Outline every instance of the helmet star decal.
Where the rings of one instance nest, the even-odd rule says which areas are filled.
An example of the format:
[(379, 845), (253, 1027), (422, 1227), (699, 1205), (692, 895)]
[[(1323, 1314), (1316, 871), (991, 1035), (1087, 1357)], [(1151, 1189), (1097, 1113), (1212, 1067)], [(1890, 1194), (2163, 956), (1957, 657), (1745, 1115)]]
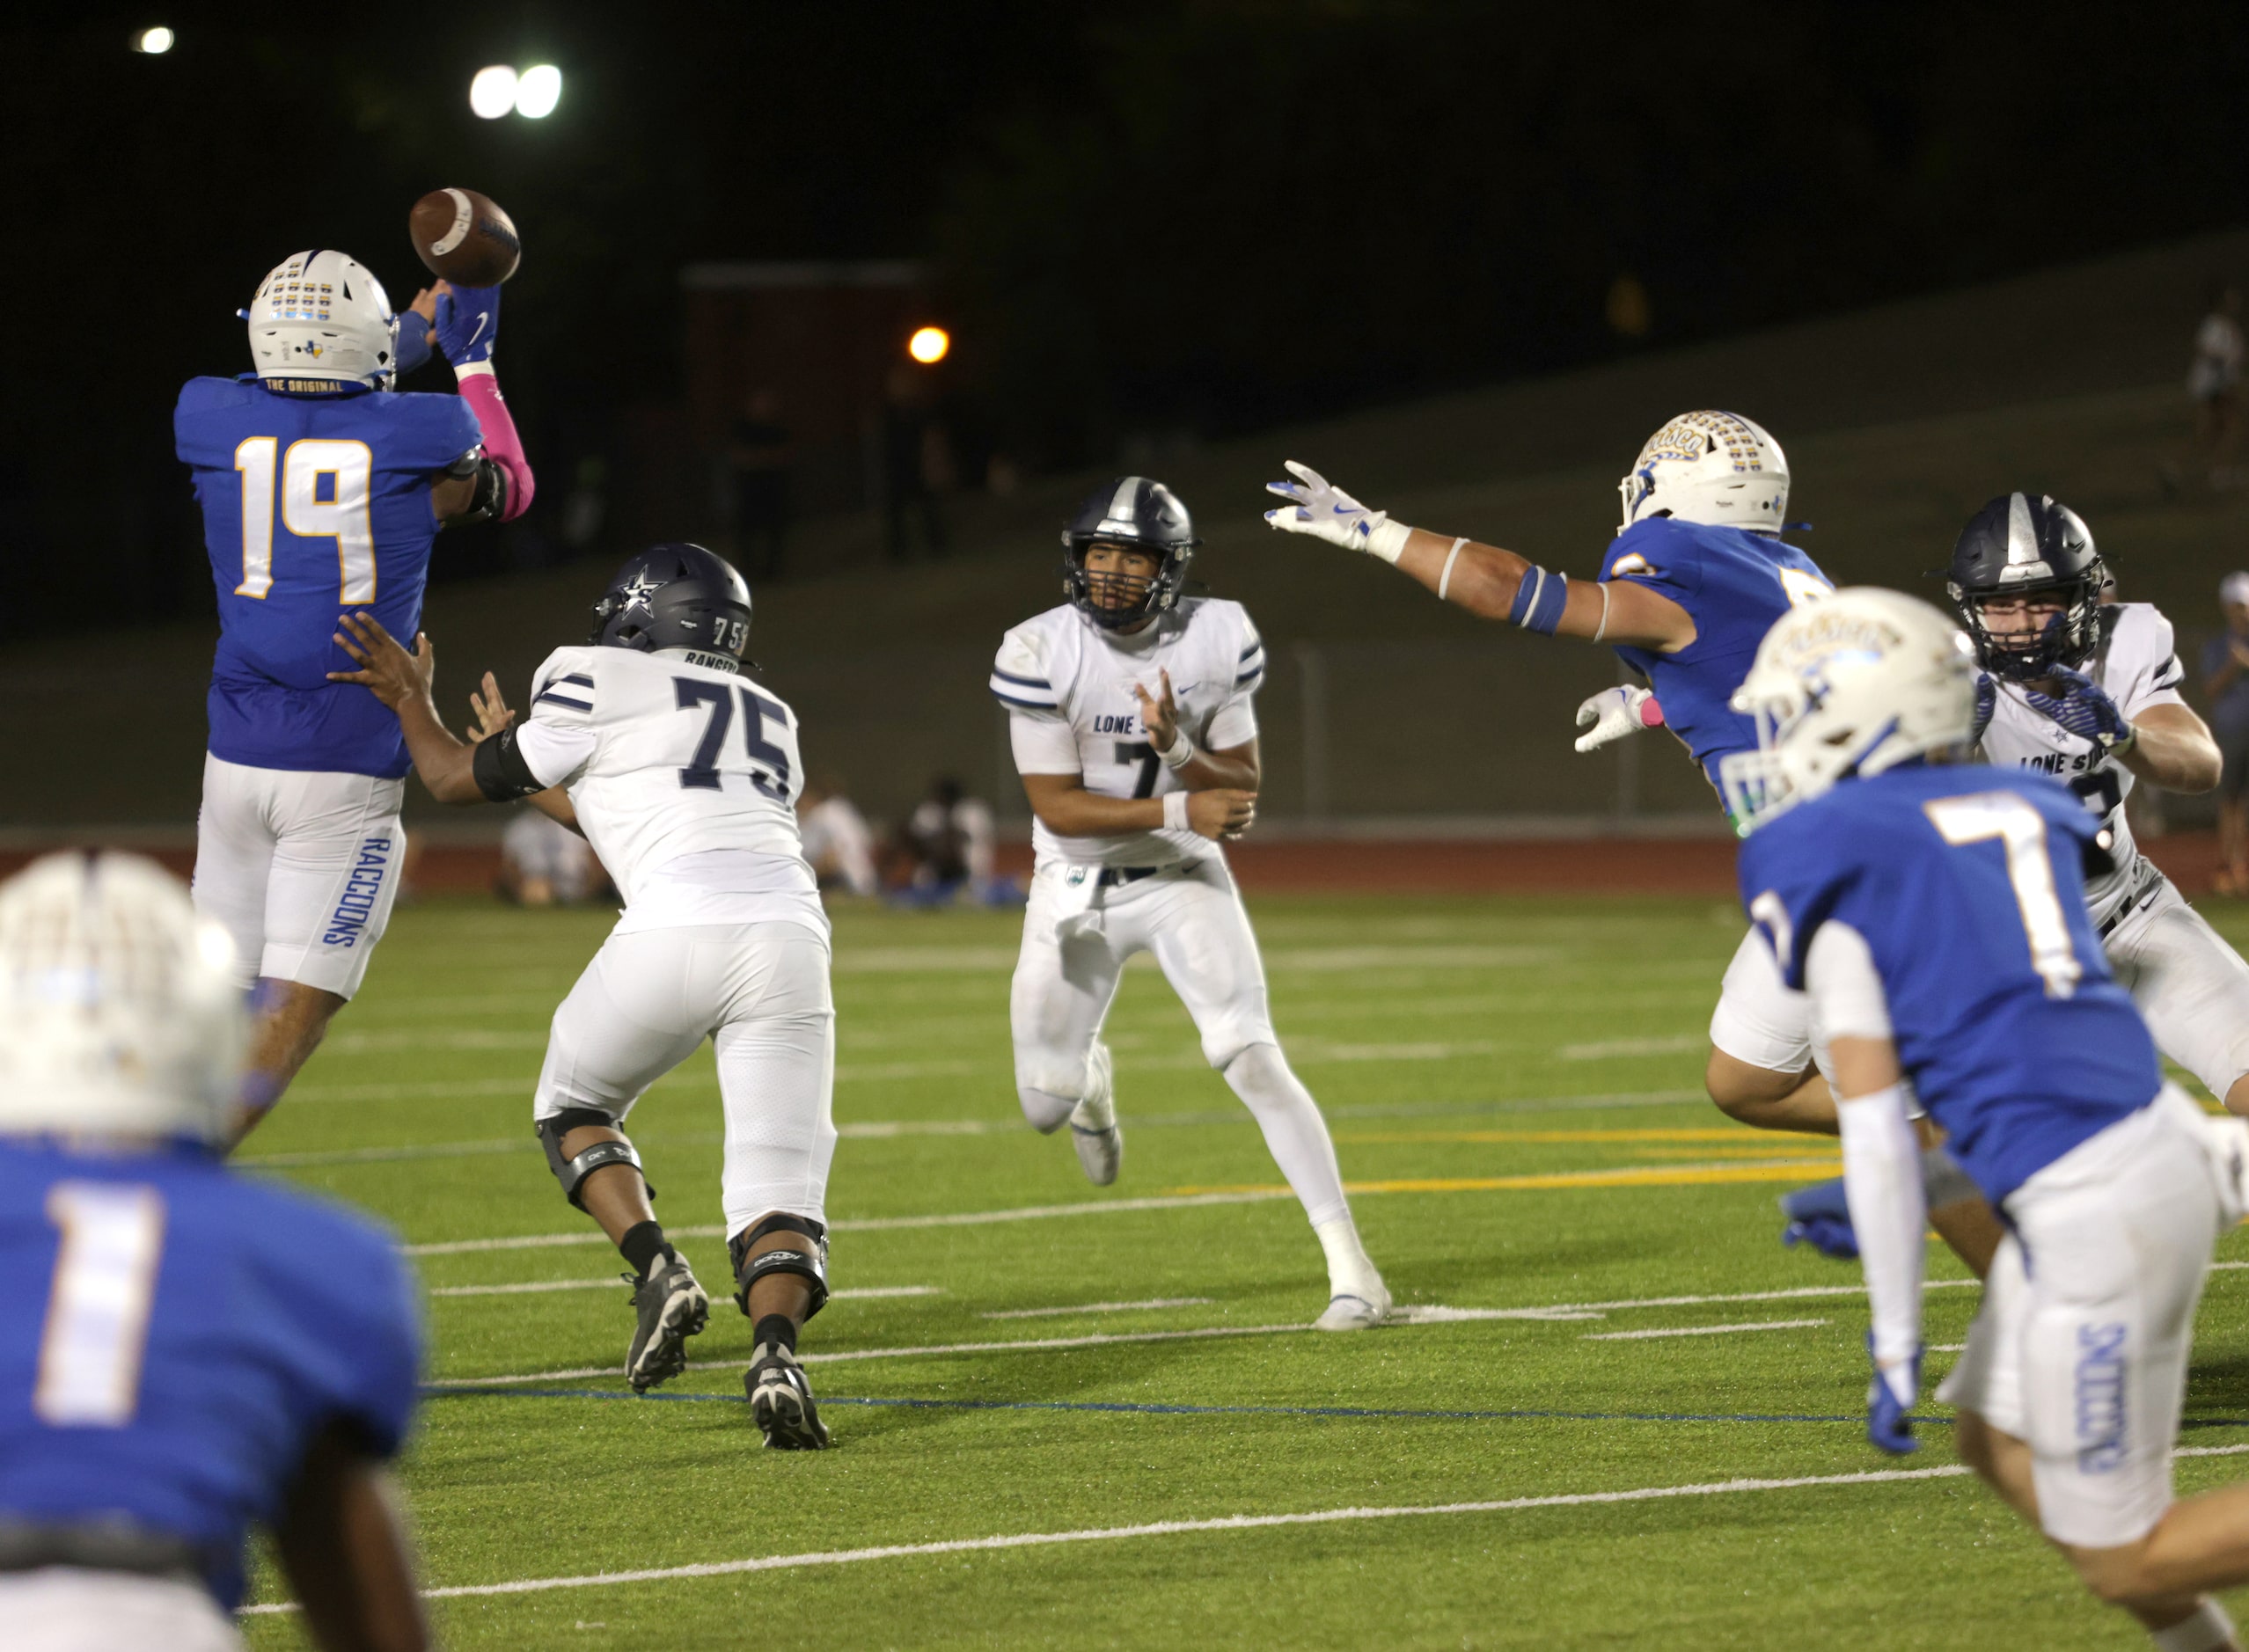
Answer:
[(662, 587), (663, 582), (649, 579), (645, 571), (635, 572), (632, 580), (619, 588), (619, 593), (625, 599), (625, 609), (649, 607), (648, 598)]

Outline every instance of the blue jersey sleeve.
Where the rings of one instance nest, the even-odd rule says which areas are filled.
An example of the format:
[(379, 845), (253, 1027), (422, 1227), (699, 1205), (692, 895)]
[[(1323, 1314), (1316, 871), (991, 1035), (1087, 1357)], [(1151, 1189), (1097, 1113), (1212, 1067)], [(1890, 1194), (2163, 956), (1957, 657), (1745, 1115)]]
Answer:
[(327, 1420), (349, 1426), (373, 1456), (395, 1457), (404, 1444), (414, 1407), (421, 1361), (421, 1329), (411, 1275), (391, 1239), (370, 1224), (339, 1211), (320, 1212), (333, 1231), (321, 1244), (304, 1247), (319, 1276), (302, 1298), (303, 1321), (296, 1345)]
[(377, 450), (382, 468), (424, 475), (445, 468), (481, 442), (480, 427), (473, 408), (459, 396), (432, 393), (395, 393), (386, 396), (378, 406), (385, 426)]
[(1600, 577), (1604, 581), (1625, 580), (1656, 591), (1689, 607), (1703, 587), (1703, 548), (1696, 536), (1668, 517), (1657, 517), (1637, 523), (1614, 539), (1604, 559)]
[(198, 470), (231, 471), (235, 464), (234, 450), (237, 435), (229, 420), (248, 405), (254, 391), (234, 379), (205, 376), (191, 379), (183, 386), (174, 409), (175, 449), (179, 460)]

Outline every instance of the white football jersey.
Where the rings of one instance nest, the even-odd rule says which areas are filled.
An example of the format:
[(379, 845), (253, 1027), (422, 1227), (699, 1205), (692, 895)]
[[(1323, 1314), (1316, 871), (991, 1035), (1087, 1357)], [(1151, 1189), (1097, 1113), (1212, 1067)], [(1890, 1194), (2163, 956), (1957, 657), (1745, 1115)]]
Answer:
[[(2089, 741), (2068, 732), (2029, 705), (2023, 686), (1996, 678), (1998, 688), (1995, 713), (1981, 743), (1986, 760), (1998, 766), (2038, 768), (2062, 779), (2105, 817), (2117, 871), (2088, 882), (2090, 913), (2097, 925), (2108, 920), (2139, 884), (2141, 859), (2122, 806), (2136, 777)], [(2185, 704), (2178, 688), (2185, 677), (2170, 622), (2151, 603), (2117, 603), (2102, 645), (2084, 670), (2111, 696), (2128, 720), (2154, 705)]]
[[(1123, 634), (1102, 628), (1073, 605), (1059, 605), (1008, 631), (997, 654), (990, 688), (1010, 713), (1011, 737), (1019, 772), (1081, 774), (1087, 791), (1115, 798), (1157, 798), (1182, 788), (1177, 776), (1155, 756), (1139, 717), (1135, 683), (1161, 697), (1161, 673), (1168, 670), (1183, 732), (1203, 750), (1230, 749), (1256, 737), (1252, 698), (1263, 681), (1265, 660), (1259, 636), (1242, 604), (1216, 598), (1186, 598), (1137, 633)], [(1143, 831), (1112, 837), (1061, 837), (1039, 822), (1033, 827), (1037, 864), (1061, 861), (1133, 867), (1166, 866), (1220, 854), (1219, 844), (1186, 830)]]
[(625, 897), (627, 912), (619, 931), (780, 919), (825, 927), (813, 874), (803, 856), (794, 803), (803, 784), (795, 716), (786, 704), (741, 676), (668, 655), (591, 646), (558, 648), (536, 673), (529, 718), (517, 733), (518, 748), (536, 779), (566, 787), (582, 830)]

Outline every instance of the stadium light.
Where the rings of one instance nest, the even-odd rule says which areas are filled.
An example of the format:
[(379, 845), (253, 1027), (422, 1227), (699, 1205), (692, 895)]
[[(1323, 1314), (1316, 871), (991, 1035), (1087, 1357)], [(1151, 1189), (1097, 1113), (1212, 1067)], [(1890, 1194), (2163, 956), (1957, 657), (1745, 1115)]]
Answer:
[(919, 328), (912, 334), (907, 345), (908, 353), (914, 361), (924, 365), (934, 365), (943, 360), (949, 351), (950, 340), (946, 329), (930, 325)]
[(519, 78), (516, 70), (510, 66), (495, 65), (482, 69), (473, 77), (468, 99), (473, 111), (479, 118), (494, 120), (506, 116), (516, 105)]
[(562, 83), (561, 72), (554, 65), (540, 64), (524, 70), (515, 88), (514, 106), (516, 113), (527, 119), (542, 119), (552, 113), (559, 102)]
[(131, 48), (135, 52), (145, 55), (162, 55), (168, 52), (176, 42), (175, 33), (170, 27), (158, 26), (146, 29), (136, 33), (133, 39)]

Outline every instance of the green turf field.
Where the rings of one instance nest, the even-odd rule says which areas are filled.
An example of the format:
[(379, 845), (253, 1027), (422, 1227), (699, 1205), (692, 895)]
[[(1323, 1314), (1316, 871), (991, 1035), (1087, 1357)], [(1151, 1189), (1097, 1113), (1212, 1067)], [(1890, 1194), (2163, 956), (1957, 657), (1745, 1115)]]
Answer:
[[(1006, 992), (1019, 921), (1008, 915), (842, 913), (837, 925), (839, 1144), (830, 1191), (834, 1300), (803, 1342), (835, 1451), (767, 1453), (741, 1399), (749, 1324), (718, 1300), (688, 1377), (636, 1401), (616, 1376), (632, 1323), (618, 1258), (559, 1196), (527, 1124), (547, 1018), (610, 920), (444, 902), (399, 911), (362, 997), (247, 1152), (248, 1162), (378, 1211), (413, 1245), (429, 1298), (431, 1392), (404, 1470), (429, 1585), (443, 1589), (1239, 1517), (1241, 1524), (446, 1598), (434, 1611), (456, 1648), (1201, 1647), (2143, 1647), (1973, 1480), (1958, 1475), (1941, 1422), (1911, 1460), (1881, 1458), (1862, 1439), (1864, 1312), (1855, 1270), (1778, 1246), (1775, 1194), (1832, 1173), (1832, 1144), (1733, 1128), (1699, 1098), (1703, 1030), (1740, 920), (1718, 901), (1257, 899), (1281, 1035), (1330, 1119), (1366, 1242), (1414, 1322), (1344, 1337), (1305, 1331), (1326, 1298), (1320, 1253), (1243, 1109), (1200, 1060), (1190, 1024), (1153, 967), (1131, 970), (1110, 1025), (1128, 1145), (1117, 1187), (1089, 1188), (1068, 1145), (1021, 1125), (1010, 1077)], [(716, 1299), (727, 1277), (716, 1191), (720, 1115), (707, 1050), (653, 1091), (632, 1122), (666, 1219)], [(2249, 1275), (2218, 1271), (2205, 1303), (2188, 1404), (2190, 1448), (2249, 1451)], [(1931, 1349), (1962, 1341), (1976, 1293), (1949, 1284), (1928, 1297)], [(1620, 1498), (1612, 1495), (1903, 1470), (1926, 1478)], [(2222, 1454), (2180, 1464), (2182, 1491), (2249, 1473)], [(249, 1618), (253, 1646), (298, 1644), (292, 1619)], [(1932, 1246), (1932, 1282), (1963, 1274)]]

